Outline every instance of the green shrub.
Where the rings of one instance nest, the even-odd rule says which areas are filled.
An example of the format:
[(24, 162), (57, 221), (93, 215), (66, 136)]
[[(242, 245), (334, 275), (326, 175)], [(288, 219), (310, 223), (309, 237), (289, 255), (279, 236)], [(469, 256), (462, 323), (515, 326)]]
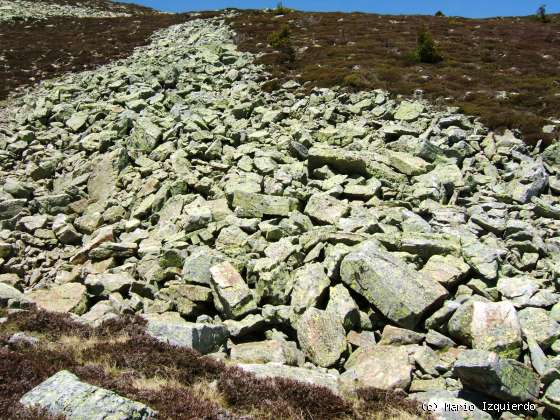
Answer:
[(295, 61), (295, 51), (292, 45), (291, 38), (291, 32), (289, 26), (285, 24), (277, 31), (271, 33), (268, 38), (268, 42), (274, 49), (279, 50), (289, 63)]
[(416, 52), (415, 50), (414, 56), (415, 60), (422, 63), (437, 63), (442, 61), (443, 59), (442, 55), (438, 51), (434, 41), (430, 32), (424, 27), (418, 34)]
[(445, 14), (440, 10), (438, 10), (435, 14), (436, 17), (445, 17)]
[(342, 84), (346, 87), (351, 88), (357, 90), (366, 89), (371, 87), (370, 83), (363, 74), (356, 72), (352, 72), (344, 77)]
[(284, 7), (282, 1), (279, 1), (277, 4), (275, 11), (274, 11), (276, 15), (284, 15), (293, 12), (293, 9), (288, 8)]
[(549, 21), (549, 19), (546, 10), (546, 5), (541, 5), (537, 10), (536, 14), (536, 18), (541, 22), (544, 23), (548, 23)]

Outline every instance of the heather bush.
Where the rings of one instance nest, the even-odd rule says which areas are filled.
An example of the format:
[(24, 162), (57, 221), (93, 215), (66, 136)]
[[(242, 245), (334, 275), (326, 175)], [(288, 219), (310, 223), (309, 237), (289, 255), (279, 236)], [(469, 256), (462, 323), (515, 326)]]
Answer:
[(363, 74), (356, 72), (352, 72), (344, 77), (342, 84), (347, 87), (352, 89), (359, 90), (365, 89), (371, 87), (371, 84)]

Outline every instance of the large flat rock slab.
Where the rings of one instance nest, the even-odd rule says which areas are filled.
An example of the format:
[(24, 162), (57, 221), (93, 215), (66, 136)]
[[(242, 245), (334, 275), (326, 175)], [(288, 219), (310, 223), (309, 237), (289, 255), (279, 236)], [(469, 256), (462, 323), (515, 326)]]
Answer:
[(176, 346), (190, 348), (204, 354), (218, 351), (225, 342), (229, 334), (225, 326), (220, 324), (200, 323), (187, 322), (176, 312), (168, 312), (161, 314), (149, 314), (143, 316), (147, 321), (147, 333), (158, 340)]
[(39, 308), (52, 312), (72, 313), (81, 315), (87, 311), (87, 291), (84, 285), (77, 283), (68, 283), (47, 289), (36, 290), (26, 294), (26, 297), (36, 303)]
[(411, 268), (404, 262), (385, 250), (376, 241), (369, 241), (361, 244), (352, 252), (347, 255), (342, 262), (340, 272), (342, 281), (355, 291), (360, 294), (389, 319), (402, 327), (411, 329), (415, 327), (422, 317), (444, 299), (447, 295), (446, 289), (433, 279)]
[(60, 371), (27, 393), (20, 399), (20, 403), (26, 407), (41, 407), (53, 415), (61, 415), (69, 419), (114, 420), (144, 420), (156, 418), (156, 412), (144, 404), (128, 399), (108, 390), (82, 382), (77, 376), (68, 371)]

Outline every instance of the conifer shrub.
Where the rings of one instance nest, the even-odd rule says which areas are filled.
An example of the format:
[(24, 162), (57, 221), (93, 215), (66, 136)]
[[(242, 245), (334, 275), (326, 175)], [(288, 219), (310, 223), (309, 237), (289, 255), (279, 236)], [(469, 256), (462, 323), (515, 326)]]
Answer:
[(443, 61), (443, 57), (438, 50), (436, 45), (430, 32), (426, 28), (422, 28), (418, 35), (417, 42), (417, 46), (413, 56), (415, 60), (421, 63), (427, 63), (432, 64), (437, 63)]
[(287, 62), (291, 62), (295, 61), (295, 51), (292, 44), (291, 35), (291, 31), (289, 26), (285, 24), (277, 31), (271, 33), (268, 38), (268, 42), (271, 47), (279, 51)]
[(537, 20), (543, 23), (547, 23), (549, 22), (549, 18), (546, 11), (546, 5), (542, 5), (537, 9), (536, 16)]
[(276, 15), (284, 15), (294, 11), (292, 10), (294, 9), (287, 8), (283, 6), (283, 2), (281, 1), (280, 0), (277, 4), (276, 8), (274, 11)]

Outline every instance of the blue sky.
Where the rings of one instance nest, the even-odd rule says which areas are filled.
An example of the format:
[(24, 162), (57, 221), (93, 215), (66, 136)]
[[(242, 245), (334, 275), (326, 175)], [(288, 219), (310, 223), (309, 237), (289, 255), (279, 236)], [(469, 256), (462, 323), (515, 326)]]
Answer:
[[(324, 11), (357, 11), (387, 14), (433, 14), (440, 9), (447, 15), (474, 17), (509, 16), (533, 14), (542, 3), (546, 4), (549, 13), (560, 13), (560, 0), (536, 0), (397, 0), (349, 0), (341, 1), (319, 0), (283, 0), (284, 7), (291, 7), (301, 10)], [(204, 0), (200, 1), (182, 0), (119, 0), (149, 6), (158, 10), (175, 12), (184, 11), (220, 9), (230, 7), (258, 9), (276, 6), (278, 0)]]

